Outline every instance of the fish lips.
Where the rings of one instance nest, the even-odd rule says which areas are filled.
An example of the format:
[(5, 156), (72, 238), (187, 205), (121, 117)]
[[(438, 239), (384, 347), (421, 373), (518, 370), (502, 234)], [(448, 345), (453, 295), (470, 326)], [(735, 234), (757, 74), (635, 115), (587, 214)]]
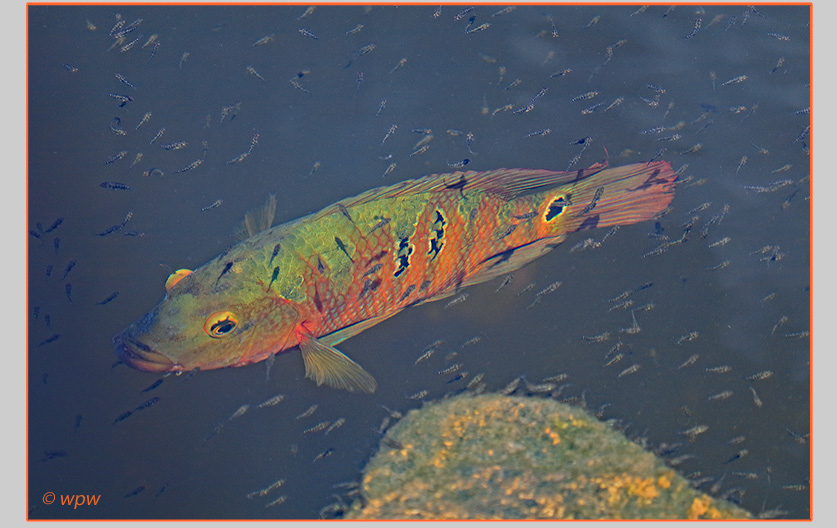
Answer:
[(168, 372), (173, 370), (177, 370), (175, 363), (170, 360), (167, 356), (155, 351), (150, 347), (138, 340), (124, 334), (124, 333), (113, 337), (113, 343), (117, 354), (121, 361), (134, 368), (139, 370), (151, 372)]

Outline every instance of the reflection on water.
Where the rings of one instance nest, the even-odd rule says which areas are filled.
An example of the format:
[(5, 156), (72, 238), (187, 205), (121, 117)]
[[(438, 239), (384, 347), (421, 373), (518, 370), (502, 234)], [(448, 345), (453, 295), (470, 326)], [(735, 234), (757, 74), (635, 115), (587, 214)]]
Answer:
[[(460, 7), (305, 7), (31, 6), (30, 13), (29, 282), (29, 510), (31, 518), (314, 518), (333, 511), (369, 457), (391, 416), (463, 388), (478, 374), (490, 390), (500, 390), (521, 375), (533, 385), (550, 376), (562, 380), (550, 397), (583, 405), (657, 451), (705, 492), (732, 500), (756, 514), (809, 517), (809, 56), (809, 7), (726, 7), (480, 6), (463, 13)], [(375, 395), (348, 394), (309, 383), (297, 352), (280, 355), (273, 364), (163, 378), (117, 365), (110, 338), (159, 302), (169, 272), (201, 265), (228, 247), (243, 213), (277, 192), (277, 221), (286, 222), (369, 188), (451, 168), (467, 158), (470, 169), (584, 167), (606, 158), (614, 165), (656, 159), (670, 160), (682, 179), (670, 211), (658, 222), (579, 234), (510, 278), (468, 288), (459, 299), (412, 308), (341, 345), (381, 383)], [(102, 494), (98, 505), (75, 509), (40, 503), (46, 492)], [(285, 482), (262, 497), (257, 492), (280, 480)], [(286, 396), (274, 405), (258, 405), (279, 394)], [(343, 422), (328, 432), (317, 424)], [(706, 425), (700, 436), (684, 432)]]

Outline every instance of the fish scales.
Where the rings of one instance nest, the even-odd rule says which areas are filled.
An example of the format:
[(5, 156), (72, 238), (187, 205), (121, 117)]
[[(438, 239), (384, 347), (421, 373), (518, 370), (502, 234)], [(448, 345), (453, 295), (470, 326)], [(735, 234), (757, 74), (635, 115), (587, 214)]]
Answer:
[(461, 288), (507, 274), (549, 251), (574, 231), (644, 222), (666, 208), (673, 198), (676, 175), (665, 161), (610, 168), (600, 165), (576, 171), (501, 169), (486, 172), (464, 171), (429, 176), (371, 190), (332, 205), (319, 212), (257, 233), (178, 281), (153, 311), (113, 339), (118, 353), (126, 363), (142, 370), (176, 371), (246, 365), (266, 359), (271, 354), (300, 346), (308, 377), (334, 387), (371, 392), (376, 385), (370, 375), (332, 346), (416, 303), (446, 298)]
[[(282, 245), (290, 251), (280, 252), (279, 265), (284, 272), (276, 281), (281, 295), (290, 300), (311, 303), (316, 296), (320, 299), (321, 309), (309, 305), (308, 312), (319, 311), (320, 336), (333, 332), (362, 320), (379, 316), (440, 294), (450, 293), (490, 257), (530, 242), (547, 234), (537, 223), (517, 220), (514, 216), (523, 216), (545, 199), (538, 194), (509, 203), (502, 195), (484, 192), (460, 193), (453, 183), (447, 191), (431, 191), (396, 197), (383, 197), (347, 207), (351, 220), (336, 206), (311, 222), (301, 222), (292, 235), (293, 242)], [(400, 299), (411, 284), (419, 288), (415, 298)], [(269, 261), (273, 245), (261, 244), (263, 260)], [(454, 183), (461, 174), (465, 178), (478, 173), (468, 172), (448, 175)], [(333, 242), (332, 238), (339, 238), (346, 249), (346, 254)], [(259, 276), (270, 277), (270, 269), (265, 264)], [(324, 265), (325, 273), (318, 273), (317, 260)], [(519, 226), (506, 236), (501, 236), (511, 226)], [(380, 211), (391, 211), (390, 216), (383, 217)], [(365, 275), (376, 266), (379, 271)], [(385, 219), (389, 221), (376, 228)]]

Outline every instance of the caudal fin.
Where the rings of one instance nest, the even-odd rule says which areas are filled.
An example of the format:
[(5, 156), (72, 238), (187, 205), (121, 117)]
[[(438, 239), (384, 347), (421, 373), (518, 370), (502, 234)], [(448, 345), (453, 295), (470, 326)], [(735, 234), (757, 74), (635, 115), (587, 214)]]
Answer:
[(537, 199), (542, 201), (538, 208), (538, 236), (535, 240), (518, 247), (508, 249), (484, 260), (478, 270), (463, 282), (463, 286), (480, 283), (517, 269), (544, 254), (563, 241), (566, 235), (575, 231), (635, 223), (651, 219), (666, 208), (672, 200), (677, 176), (668, 162), (659, 161), (652, 163), (641, 163), (606, 169), (597, 166), (573, 172), (561, 172), (537, 170), (509, 169), (477, 174), (490, 184), (504, 192), (530, 200), (525, 194), (538, 190)]
[(571, 205), (566, 207), (567, 216), (564, 220), (564, 226), (569, 232), (619, 225), (627, 225), (651, 219), (666, 208), (673, 199), (676, 176), (668, 162), (663, 161), (648, 163), (639, 163), (602, 170), (574, 183), (567, 194)]

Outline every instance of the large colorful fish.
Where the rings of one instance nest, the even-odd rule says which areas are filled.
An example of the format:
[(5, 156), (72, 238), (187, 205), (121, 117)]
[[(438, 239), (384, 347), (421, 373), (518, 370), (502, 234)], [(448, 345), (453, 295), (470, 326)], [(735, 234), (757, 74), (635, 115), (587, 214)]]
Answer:
[(567, 172), (521, 169), (458, 172), (432, 175), (372, 190), (340, 201), (317, 213), (257, 233), (190, 273), (183, 272), (170, 278), (166, 298), (149, 313), (113, 339), (118, 354), (124, 362), (140, 370), (161, 372), (213, 369), (251, 364), (298, 346), (301, 350), (307, 378), (336, 388), (374, 392), (377, 382), (361, 367), (333, 346), (413, 305), (444, 298), (464, 288), (515, 270), (552, 249), (573, 232), (649, 220), (666, 208), (673, 199), (676, 176), (668, 162), (658, 161), (611, 168), (598, 164), (590, 168)]

